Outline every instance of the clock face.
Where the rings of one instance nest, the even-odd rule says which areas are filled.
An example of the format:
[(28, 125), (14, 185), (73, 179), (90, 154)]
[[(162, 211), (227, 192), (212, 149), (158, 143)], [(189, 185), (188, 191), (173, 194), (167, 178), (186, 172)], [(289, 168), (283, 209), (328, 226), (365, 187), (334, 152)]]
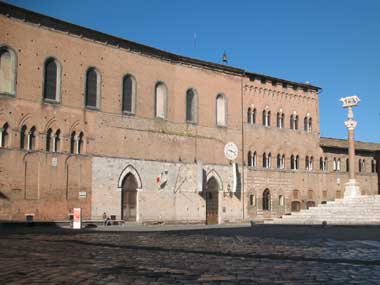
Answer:
[(230, 142), (225, 145), (224, 150), (225, 157), (230, 160), (235, 160), (237, 158), (238, 154), (238, 149), (235, 143), (231, 142)]

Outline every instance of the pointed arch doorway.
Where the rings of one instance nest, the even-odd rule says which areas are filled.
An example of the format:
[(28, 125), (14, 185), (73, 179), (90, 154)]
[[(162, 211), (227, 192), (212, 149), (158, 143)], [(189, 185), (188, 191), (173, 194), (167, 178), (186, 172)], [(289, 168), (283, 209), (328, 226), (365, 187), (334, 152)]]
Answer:
[(132, 173), (128, 173), (124, 178), (122, 183), (122, 187), (121, 208), (122, 211), (121, 216), (123, 220), (128, 221), (137, 221), (137, 191), (138, 185), (137, 181), (135, 177)]
[(206, 210), (206, 224), (218, 224), (219, 216), (218, 217), (219, 199), (219, 185), (217, 181), (214, 177), (212, 177), (207, 181), (206, 192), (205, 190)]

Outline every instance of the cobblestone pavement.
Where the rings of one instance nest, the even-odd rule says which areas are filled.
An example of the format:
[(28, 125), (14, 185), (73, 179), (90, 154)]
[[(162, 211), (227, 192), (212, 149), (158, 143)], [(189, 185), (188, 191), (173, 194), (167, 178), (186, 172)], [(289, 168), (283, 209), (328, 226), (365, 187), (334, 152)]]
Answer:
[(38, 228), (11, 230), (0, 230), (0, 284), (15, 283), (30, 284), (34, 283), (71, 284), (75, 283), (90, 284), (268, 284), (280, 283), (293, 284), (343, 284), (380, 284), (380, 227), (340, 228), (301, 227), (285, 226), (278, 227), (261, 225), (250, 228), (227, 228), (206, 230), (141, 232), (131, 231), (92, 231), (84, 230), (77, 232), (70, 230)]

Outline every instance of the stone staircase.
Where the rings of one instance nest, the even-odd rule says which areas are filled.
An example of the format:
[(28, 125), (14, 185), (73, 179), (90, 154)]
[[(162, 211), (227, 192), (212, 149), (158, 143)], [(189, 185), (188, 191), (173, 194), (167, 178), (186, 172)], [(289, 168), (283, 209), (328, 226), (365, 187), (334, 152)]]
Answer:
[(310, 208), (307, 210), (302, 210), (299, 212), (292, 213), (291, 215), (285, 215), (280, 218), (276, 218), (270, 221), (265, 221), (266, 224), (321, 224), (325, 222), (329, 225), (380, 225), (380, 195), (373, 195), (369, 196), (363, 196), (341, 199), (337, 199), (334, 201), (329, 201), (325, 204), (321, 204), (315, 207)]

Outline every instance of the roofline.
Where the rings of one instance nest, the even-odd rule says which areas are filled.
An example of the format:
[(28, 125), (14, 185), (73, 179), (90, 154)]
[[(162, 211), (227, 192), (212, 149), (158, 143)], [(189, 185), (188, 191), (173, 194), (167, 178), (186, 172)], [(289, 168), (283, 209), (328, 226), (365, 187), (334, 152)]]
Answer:
[[(377, 152), (380, 151), (380, 143), (366, 142), (355, 140), (355, 144), (361, 144), (370, 146), (374, 147), (374, 149), (370, 149), (361, 147), (357, 145), (355, 145), (355, 149), (357, 150), (373, 152)], [(339, 146), (331, 145), (331, 146), (323, 144), (320, 141), (320, 146), (323, 147), (337, 148), (344, 149), (348, 149), (348, 143), (347, 139), (334, 138), (328, 137), (320, 137), (320, 139), (342, 142), (343, 143), (347, 143), (347, 146)]]
[(112, 35), (64, 21), (44, 14), (39, 13), (4, 2), (0, 1), (0, 14), (33, 23), (38, 24), (60, 31), (83, 37), (99, 42), (127, 49), (139, 53), (174, 62), (183, 63), (199, 66), (218, 71), (232, 74), (251, 77), (254, 76), (265, 78), (267, 80), (280, 82), (300, 87), (312, 89), (319, 91), (322, 88), (307, 84), (295, 82), (261, 74), (246, 71), (240, 68), (225, 65), (197, 59), (184, 56), (162, 50)]
[(247, 77), (251, 78), (254, 77), (264, 78), (266, 80), (274, 82), (279, 82), (283, 83), (300, 87), (305, 88), (316, 90), (317, 92), (321, 90), (322, 90), (322, 88), (317, 86), (305, 83), (301, 83), (288, 80), (274, 77), (266, 75), (247, 71), (246, 73)]

